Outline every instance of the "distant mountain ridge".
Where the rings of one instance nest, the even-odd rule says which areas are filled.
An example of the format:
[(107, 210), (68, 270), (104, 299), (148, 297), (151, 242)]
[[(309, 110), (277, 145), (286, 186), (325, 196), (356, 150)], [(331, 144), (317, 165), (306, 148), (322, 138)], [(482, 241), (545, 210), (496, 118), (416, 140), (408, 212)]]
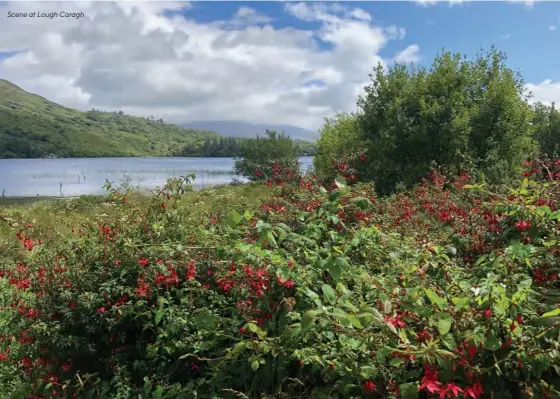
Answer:
[(306, 129), (290, 125), (262, 124), (255, 124), (246, 122), (236, 121), (221, 120), (219, 121), (196, 121), (185, 123), (179, 125), (186, 128), (195, 128), (212, 131), (226, 137), (232, 137), (253, 138), (258, 135), (263, 136), (266, 130), (274, 130), (278, 132), (283, 132), (295, 140), (301, 140), (313, 142), (318, 140), (319, 136), (318, 132), (314, 132)]

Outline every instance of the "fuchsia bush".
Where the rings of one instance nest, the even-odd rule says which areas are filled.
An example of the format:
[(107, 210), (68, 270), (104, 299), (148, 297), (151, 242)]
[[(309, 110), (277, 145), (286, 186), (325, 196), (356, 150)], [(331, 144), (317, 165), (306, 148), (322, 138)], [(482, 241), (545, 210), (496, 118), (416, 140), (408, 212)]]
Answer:
[(435, 171), (415, 189), (391, 197), (377, 198), (371, 185), (356, 183), (352, 169), (342, 161), (337, 161), (342, 174), (327, 191), (316, 179), (275, 168), (267, 184), (279, 188), (267, 202), (242, 214), (232, 210), (225, 215), (212, 215), (201, 225), (190, 223), (189, 209), (181, 204), (189, 178), (174, 179), (145, 205), (124, 193), (111, 190), (112, 213), (73, 227), (71, 236), (42, 237), (28, 220), (8, 221), (22, 246), (16, 256), (3, 257), (0, 274), (3, 308), (0, 341), (1, 389), (14, 397), (112, 397), (209, 398), (220, 397), (431, 398), (484, 398), (555, 397), (560, 389), (559, 280), (560, 162), (530, 165), (523, 183), (510, 191), (475, 183), (467, 172), (451, 179)]

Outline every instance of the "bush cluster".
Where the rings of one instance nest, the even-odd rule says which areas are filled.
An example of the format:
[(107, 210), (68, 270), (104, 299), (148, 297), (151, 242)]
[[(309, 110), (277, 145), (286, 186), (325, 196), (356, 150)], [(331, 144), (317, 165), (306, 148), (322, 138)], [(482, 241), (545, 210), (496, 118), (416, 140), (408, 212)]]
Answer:
[(331, 187), (323, 188), (315, 178), (278, 170), (268, 184), (276, 188), (259, 207), (216, 214), (193, 215), (187, 200), (190, 177), (176, 178), (146, 201), (111, 187), (106, 212), (81, 220), (66, 233), (47, 235), (23, 214), (4, 218), (19, 246), (3, 255), (1, 267), (0, 382), (3, 397), (220, 398), (492, 398), (553, 397), (560, 392), (560, 331), (559, 282), (560, 160), (547, 164), (528, 164), (524, 180), (514, 189), (472, 183), (467, 173), (450, 178), (435, 170), (415, 189), (379, 199), (371, 184), (353, 184), (340, 175)]

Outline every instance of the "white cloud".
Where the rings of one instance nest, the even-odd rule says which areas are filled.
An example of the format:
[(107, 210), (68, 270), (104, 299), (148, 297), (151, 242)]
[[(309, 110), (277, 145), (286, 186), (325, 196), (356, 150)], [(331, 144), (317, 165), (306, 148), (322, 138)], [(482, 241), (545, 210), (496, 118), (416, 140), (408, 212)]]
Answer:
[(558, 28), (558, 26), (556, 25), (551, 25), (547, 28), (551, 31), (556, 31)]
[(272, 18), (260, 13), (253, 9), (248, 7), (242, 6), (237, 11), (234, 15), (231, 22), (237, 25), (252, 25), (266, 23), (272, 21)]
[(461, 5), (467, 2), (469, 0), (414, 0), (416, 4), (417, 4), (423, 7), (428, 7), (436, 5), (438, 3), (446, 3), (451, 7), (455, 6), (456, 5)]
[[(358, 94), (369, 81), (368, 75), (377, 63), (387, 64), (379, 54), (390, 40), (402, 39), (406, 33), (403, 27), (377, 25), (365, 10), (333, 3), (322, 4), (286, 3), (285, 10), (297, 18), (312, 22), (315, 30), (290, 27), (277, 28), (270, 24), (271, 18), (249, 7), (240, 7), (230, 20), (207, 23), (196, 22), (180, 2), (90, 2), (75, 3), (25, 2), (0, 3), (0, 51), (18, 53), (8, 58), (0, 58), (0, 76), (26, 89), (67, 106), (83, 109), (121, 110), (136, 115), (153, 115), (171, 122), (195, 120), (244, 120), (257, 123), (283, 123), (314, 129), (321, 125), (323, 118), (339, 111), (354, 110)], [(84, 12), (86, 18), (72, 19), (7, 18), (7, 12), (60, 11), (62, 4), (65, 12)], [(415, 51), (406, 48), (399, 56), (414, 57)]]
[(414, 44), (409, 46), (397, 54), (395, 58), (395, 61), (401, 63), (405, 63), (418, 62), (420, 58), (419, 53), (419, 46), (416, 44)]
[(560, 104), (560, 82), (554, 82), (550, 79), (548, 79), (536, 84), (532, 83), (526, 84), (526, 88), (533, 94), (532, 102), (541, 102), (545, 104), (549, 105), (553, 103)]

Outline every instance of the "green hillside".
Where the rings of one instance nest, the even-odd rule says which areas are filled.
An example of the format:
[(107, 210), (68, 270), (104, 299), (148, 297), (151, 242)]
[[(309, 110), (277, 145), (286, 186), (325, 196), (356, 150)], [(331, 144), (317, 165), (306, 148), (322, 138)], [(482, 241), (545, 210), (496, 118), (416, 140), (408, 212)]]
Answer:
[(196, 129), (187, 129), (161, 121), (125, 115), (121, 112), (117, 113), (94, 111), (83, 112), (67, 108), (30, 93), (7, 81), (0, 79), (0, 158), (30, 158), (54, 156), (59, 157), (105, 157), (128, 156), (162, 156), (171, 155), (187, 145), (199, 146), (209, 139), (220, 139), (219, 135), (213, 132)]

